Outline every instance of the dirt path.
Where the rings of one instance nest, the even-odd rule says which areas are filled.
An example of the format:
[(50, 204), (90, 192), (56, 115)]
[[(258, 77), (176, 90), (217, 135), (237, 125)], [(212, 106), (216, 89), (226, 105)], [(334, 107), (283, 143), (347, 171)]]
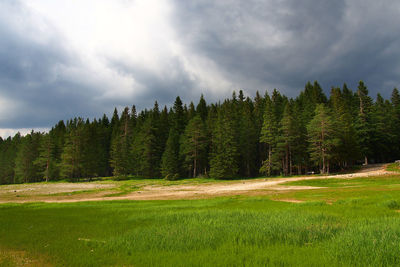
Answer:
[[(192, 185), (176, 185), (172, 186), (152, 185), (145, 186), (138, 191), (133, 192), (120, 196), (105, 197), (109, 191), (101, 191), (95, 194), (85, 195), (85, 194), (53, 196), (37, 197), (34, 196), (23, 199), (12, 199), (0, 198), (0, 203), (17, 203), (32, 202), (36, 201), (57, 203), (87, 201), (118, 200), (156, 200), (179, 199), (193, 199), (232, 195), (261, 195), (273, 192), (282, 191), (320, 189), (322, 187), (300, 186), (285, 186), (284, 183), (291, 181), (295, 181), (319, 179), (328, 179), (332, 178), (347, 179), (360, 177), (377, 176), (387, 175), (392, 173), (385, 170), (384, 165), (380, 164), (366, 167), (357, 172), (348, 174), (321, 176), (306, 176), (287, 178), (278, 178), (260, 179), (242, 180), (223, 183), (212, 183)], [(91, 188), (107, 190), (112, 188), (114, 184), (98, 184), (82, 183), (80, 184), (72, 184), (70, 190), (82, 190)], [(27, 185), (20, 185), (42, 193), (46, 190), (39, 184), (32, 188)], [(63, 192), (60, 184), (51, 193)], [(17, 189), (9, 189), (12, 191)]]

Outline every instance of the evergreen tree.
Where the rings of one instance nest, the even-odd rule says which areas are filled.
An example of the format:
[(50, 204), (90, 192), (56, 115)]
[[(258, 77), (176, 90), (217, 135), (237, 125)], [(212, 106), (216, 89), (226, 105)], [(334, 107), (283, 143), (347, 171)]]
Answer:
[(169, 134), (165, 150), (162, 157), (161, 172), (162, 176), (166, 179), (171, 180), (177, 180), (180, 176), (180, 172), (179, 147), (179, 135), (178, 131), (176, 127), (172, 127)]
[(65, 140), (66, 128), (64, 121), (61, 120), (51, 129), (49, 133), (54, 144), (54, 157), (55, 163), (53, 167), (53, 171), (52, 175), (54, 179), (59, 179), (60, 177), (61, 157), (64, 147)]
[(160, 149), (161, 153), (165, 150), (167, 139), (168, 141), (168, 137), (170, 129), (170, 120), (168, 110), (166, 106), (165, 106), (160, 115), (159, 125), (159, 129), (158, 136)]
[(159, 128), (160, 116), (158, 108), (156, 104), (151, 112), (146, 111), (142, 112), (138, 120), (139, 121), (143, 120), (143, 122), (138, 123), (137, 129), (137, 133), (135, 136), (132, 147), (132, 154), (135, 159), (137, 167), (135, 174), (143, 176), (149, 178), (155, 178), (160, 176), (160, 168), (161, 158), (162, 152), (160, 144), (160, 132)]
[(220, 109), (218, 113), (218, 118), (215, 127), (213, 131), (212, 140), (212, 149), (210, 163), (210, 173), (211, 177), (219, 179), (226, 178), (232, 178), (237, 176), (239, 167), (238, 166), (238, 146), (237, 141), (235, 137), (233, 122), (230, 118), (230, 110), (226, 108), (229, 105), (226, 105)]
[(391, 106), (390, 102), (384, 100), (382, 96), (378, 93), (375, 103), (372, 108), (371, 117), (371, 121), (374, 126), (371, 137), (371, 147), (375, 160), (381, 162), (386, 162), (391, 159), (391, 151), (396, 144), (395, 142), (396, 134), (392, 130), (391, 120), (393, 120), (392, 106)]
[(207, 119), (208, 113), (207, 105), (205, 100), (204, 99), (203, 95), (201, 95), (199, 102), (196, 108), (196, 111), (197, 113), (201, 118), (204, 122)]
[(255, 152), (257, 149), (258, 137), (257, 128), (254, 116), (254, 107), (252, 102), (250, 98), (246, 98), (245, 102), (241, 100), (241, 104), (239, 118), (239, 142), (240, 162), (240, 167), (239, 171), (241, 175), (248, 177), (253, 176), (258, 173), (258, 169), (256, 169), (257, 154)]
[(192, 102), (189, 104), (188, 115), (187, 121), (191, 120), (195, 115), (196, 117), (196, 112), (193, 102)]
[(15, 160), (15, 181), (19, 183), (35, 182), (39, 180), (39, 176), (37, 167), (33, 163), (39, 155), (40, 134), (32, 131), (31, 133), (22, 138), (22, 142), (19, 146), (17, 154)]
[(43, 179), (47, 182), (53, 178), (54, 178), (55, 169), (57, 162), (54, 154), (55, 150), (55, 145), (54, 141), (52, 137), (49, 133), (43, 135), (40, 142), (39, 153), (38, 157), (37, 158), (33, 163), (37, 166), (38, 171), (42, 174)]
[(113, 170), (113, 175), (116, 176), (126, 175), (129, 174), (130, 168), (130, 148), (132, 133), (133, 131), (132, 126), (132, 122), (128, 107), (126, 107), (123, 112), (119, 121), (118, 126), (113, 129), (113, 137), (111, 145), (110, 158), (111, 156), (110, 163)]
[(393, 147), (392, 146), (393, 153), (393, 157), (397, 159), (400, 158), (400, 96), (399, 92), (397, 88), (394, 88), (392, 92), (391, 99), (392, 110), (391, 113), (391, 119), (389, 120), (391, 123), (391, 132), (392, 132), (394, 136)]
[(199, 114), (190, 120), (186, 128), (181, 140), (181, 153), (183, 156), (188, 169), (190, 170), (190, 174), (193, 177), (197, 177), (197, 175), (202, 173), (202, 171), (206, 168), (208, 140), (207, 139), (207, 134), (206, 130), (205, 125)]
[[(263, 119), (265, 108), (265, 102), (264, 98), (260, 96), (259, 92), (257, 90), (256, 95), (254, 99), (254, 119), (256, 130), (256, 140), (260, 140), (261, 135), (261, 131), (263, 124)], [(255, 164), (257, 169), (259, 169), (262, 164), (262, 163), (266, 158), (267, 152), (267, 148), (265, 144), (260, 142), (257, 142), (256, 155), (255, 154), (256, 160)]]
[(1, 148), (0, 161), (0, 183), (5, 184), (16, 183), (15, 174), (15, 161), (19, 147), (21, 143), (21, 136), (19, 132), (12, 138), (10, 137), (3, 141)]
[(360, 81), (358, 87), (357, 93), (359, 100), (359, 110), (356, 124), (358, 143), (361, 153), (364, 158), (364, 164), (367, 165), (368, 163), (368, 158), (371, 152), (371, 138), (372, 132), (371, 121), (371, 117), (372, 99), (368, 95), (368, 91), (363, 81)]
[(183, 133), (186, 126), (186, 118), (184, 114), (184, 111), (182, 102), (179, 96), (175, 100), (173, 108), (172, 126), (173, 127), (175, 127), (179, 135), (180, 135)]
[(339, 143), (333, 156), (334, 159), (337, 163), (342, 169), (348, 166), (348, 165), (352, 165), (352, 161), (357, 158), (358, 154), (358, 147), (356, 137), (356, 132), (354, 127), (352, 111), (352, 94), (345, 84), (343, 87), (343, 94), (340, 88), (332, 88), (331, 93), (330, 101), (330, 105), (335, 115), (333, 119), (334, 126), (336, 130), (339, 141)]
[(111, 174), (110, 157), (111, 138), (111, 134), (110, 122), (107, 116), (104, 113), (102, 119), (98, 122), (97, 127), (96, 133), (98, 144), (97, 143), (98, 149), (97, 155), (98, 161), (98, 172), (99, 176), (108, 176)]
[(183, 160), (180, 156), (180, 138), (184, 131), (186, 122), (184, 110), (182, 106), (182, 102), (178, 95), (175, 101), (173, 109), (172, 121), (171, 122), (171, 127), (166, 145), (165, 150), (162, 156), (161, 171), (163, 177), (169, 179), (176, 179), (180, 177), (182, 173), (181, 168), (183, 164)]
[(285, 107), (279, 130), (280, 134), (277, 138), (277, 153), (281, 154), (282, 163), (282, 167), (284, 175), (292, 175), (292, 162), (293, 164), (292, 157), (293, 147), (298, 138), (298, 133), (295, 124), (290, 103), (287, 103)]
[(63, 152), (61, 156), (61, 167), (60, 174), (62, 178), (73, 180), (79, 180), (82, 176), (82, 165), (83, 161), (82, 154), (84, 144), (82, 139), (83, 133), (83, 127), (84, 123), (81, 118), (75, 118), (74, 121), (70, 121), (67, 125), (67, 132)]
[(260, 142), (265, 143), (268, 147), (268, 154), (267, 158), (263, 163), (261, 169), (260, 167), (260, 172), (265, 173), (269, 176), (271, 176), (273, 171), (276, 167), (275, 163), (272, 156), (273, 151), (276, 146), (276, 140), (278, 132), (278, 123), (274, 109), (272, 101), (266, 93), (265, 102), (265, 109), (262, 128), (260, 138)]
[(296, 167), (297, 171), (297, 174), (302, 174), (303, 169), (307, 169), (309, 162), (309, 157), (307, 151), (307, 131), (306, 126), (301, 118), (302, 109), (298, 101), (291, 101), (291, 112), (293, 120), (292, 119), (292, 124), (291, 128), (294, 135), (291, 141), (291, 158), (293, 167)]
[(307, 126), (309, 141), (310, 144), (309, 149), (311, 160), (318, 164), (322, 174), (329, 173), (330, 166), (329, 161), (332, 156), (332, 152), (334, 148), (338, 142), (336, 136), (335, 137), (334, 125), (328, 109), (324, 104), (318, 104), (316, 108), (314, 117)]

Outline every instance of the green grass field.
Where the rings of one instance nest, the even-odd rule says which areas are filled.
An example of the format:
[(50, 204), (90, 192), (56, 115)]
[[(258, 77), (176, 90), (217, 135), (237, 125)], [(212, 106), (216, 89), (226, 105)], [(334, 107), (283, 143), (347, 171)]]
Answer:
[[(58, 266), (270, 266), (400, 266), (400, 175), (392, 176), (349, 179), (322, 179), (287, 183), (291, 185), (311, 185), (325, 188), (319, 189), (286, 192), (260, 197), (241, 196), (196, 200), (150, 201), (117, 201), (50, 204), (39, 203), (27, 204), (0, 204), (0, 248), (10, 253), (0, 253), (0, 266), (12, 266), (16, 263), (11, 256), (13, 251), (25, 251), (29, 257)], [(291, 203), (275, 201), (271, 199), (294, 199), (306, 201), (302, 203)]]

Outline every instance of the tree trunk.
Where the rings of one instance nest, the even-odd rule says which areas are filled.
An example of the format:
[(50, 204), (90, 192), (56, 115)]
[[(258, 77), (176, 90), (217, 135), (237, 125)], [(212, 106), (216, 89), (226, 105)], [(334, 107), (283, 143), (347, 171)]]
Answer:
[(193, 178), (196, 178), (197, 174), (196, 172), (197, 168), (197, 161), (198, 160), (194, 159), (194, 165), (193, 174)]
[(250, 171), (250, 164), (251, 163), (247, 162), (246, 166), (247, 168), (247, 172), (246, 170), (247, 174), (247, 177), (250, 177), (251, 176)]
[(289, 173), (289, 149), (287, 145), (286, 146), (286, 150), (285, 165), (285, 175), (286, 177)]
[(49, 160), (47, 160), (46, 165), (46, 177), (45, 178), (47, 183), (49, 180)]
[(290, 146), (289, 147), (289, 174), (292, 175), (292, 156)]
[(328, 159), (327, 164), (327, 174), (329, 174), (330, 170), (330, 162)]
[(368, 165), (368, 159), (366, 155), (364, 158), (364, 165)]
[(268, 176), (271, 176), (271, 160), (272, 150), (271, 146), (269, 146), (268, 157)]

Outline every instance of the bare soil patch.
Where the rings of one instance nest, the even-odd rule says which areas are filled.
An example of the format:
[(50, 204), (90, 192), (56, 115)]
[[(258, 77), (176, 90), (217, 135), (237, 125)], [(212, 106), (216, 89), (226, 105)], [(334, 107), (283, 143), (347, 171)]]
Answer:
[(394, 173), (386, 171), (384, 164), (368, 165), (356, 172), (347, 174), (320, 176), (316, 175), (286, 178), (276, 178), (244, 180), (234, 181), (223, 183), (209, 183), (203, 184), (162, 186), (164, 185), (145, 185), (138, 190), (121, 195), (112, 196), (120, 185), (118, 182), (102, 183), (54, 183), (10, 185), (0, 187), (0, 203), (5, 203), (44, 202), (53, 202), (57, 203), (64, 202), (95, 201), (112, 200), (158, 200), (181, 199), (192, 199), (205, 198), (234, 195), (273, 195), (277, 192), (285, 192), (299, 190), (317, 190), (323, 187), (299, 186), (285, 186), (284, 183), (291, 181), (295, 181), (319, 179), (328, 179), (332, 178), (341, 179), (349, 179), (359, 177), (364, 177), (388, 175)]
[(301, 203), (305, 202), (305, 201), (294, 199), (274, 199), (274, 201), (278, 201), (292, 203)]

